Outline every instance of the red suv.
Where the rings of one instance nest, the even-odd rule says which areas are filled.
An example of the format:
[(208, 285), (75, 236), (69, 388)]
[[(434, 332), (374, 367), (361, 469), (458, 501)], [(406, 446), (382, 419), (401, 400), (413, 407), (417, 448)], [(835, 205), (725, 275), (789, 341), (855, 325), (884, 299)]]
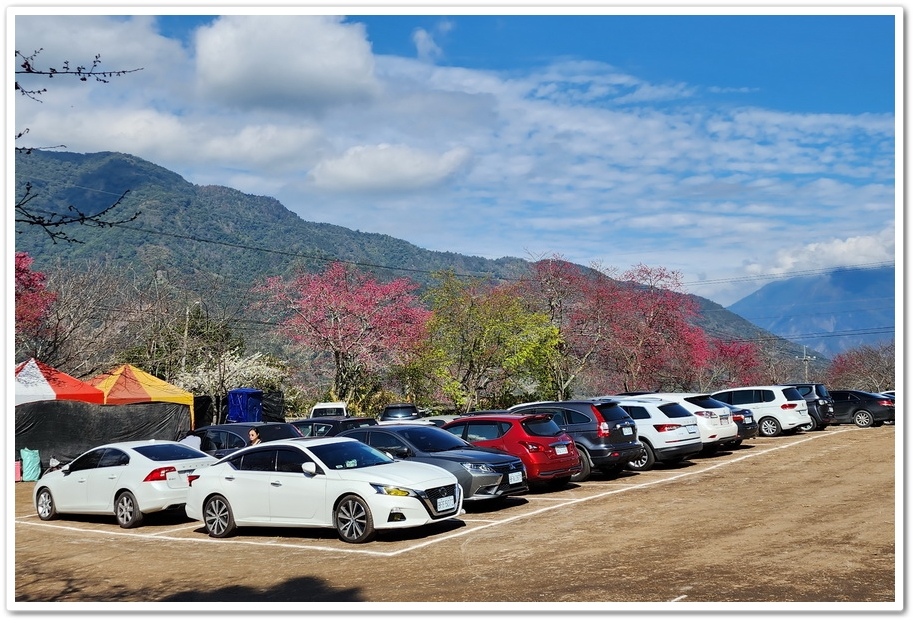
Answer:
[(529, 484), (547, 484), (551, 486), (563, 486), (580, 470), (579, 457), (572, 439), (553, 420), (551, 414), (513, 414), (502, 411), (473, 412), (444, 424), (442, 428), (476, 446), (496, 449), (520, 457), (525, 467)]

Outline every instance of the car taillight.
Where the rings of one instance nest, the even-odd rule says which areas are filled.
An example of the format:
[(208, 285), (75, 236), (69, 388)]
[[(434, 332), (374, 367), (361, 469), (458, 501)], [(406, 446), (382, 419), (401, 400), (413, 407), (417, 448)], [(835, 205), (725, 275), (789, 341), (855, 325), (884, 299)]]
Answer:
[(526, 441), (522, 441), (518, 442), (529, 452), (545, 452), (545, 447), (540, 444), (534, 442)]
[(719, 416), (713, 411), (709, 411), (701, 410), (694, 413), (696, 416), (705, 418), (710, 419), (718, 419)]
[(786, 410), (792, 410), (796, 409), (796, 403), (786, 403), (782, 405), (781, 404), (781, 409)]
[(879, 400), (878, 403), (880, 406), (891, 407), (895, 406), (895, 401), (891, 400)]
[(610, 436), (610, 429), (608, 423), (604, 418), (599, 410), (594, 406), (592, 406), (592, 410), (596, 419), (598, 423), (597, 435), (599, 438), (606, 437)]
[(188, 477), (188, 485), (191, 486), (193, 482), (200, 478), (200, 475), (194, 474), (189, 474)]
[(176, 468), (172, 466), (158, 468), (149, 473), (144, 479), (143, 482), (147, 482), (162, 481), (167, 480), (167, 474), (173, 472), (177, 472)]
[(744, 416), (742, 415), (733, 415), (732, 418), (734, 422), (739, 423), (743, 423), (744, 421)]
[(681, 426), (677, 424), (672, 424), (655, 424), (654, 427), (658, 432), (670, 432), (678, 429)]

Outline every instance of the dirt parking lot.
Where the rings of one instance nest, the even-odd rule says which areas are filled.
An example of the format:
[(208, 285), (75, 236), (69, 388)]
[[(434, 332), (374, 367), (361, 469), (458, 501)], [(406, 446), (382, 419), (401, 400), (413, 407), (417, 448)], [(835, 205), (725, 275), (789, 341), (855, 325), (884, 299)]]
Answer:
[(210, 539), (200, 524), (179, 513), (152, 515), (140, 529), (121, 530), (112, 518), (68, 518), (41, 523), (31, 504), (32, 483), (14, 483), (14, 583), (8, 590), (8, 610), (39, 611), (49, 604), (151, 604), (148, 609), (182, 610), (182, 605), (208, 603), (218, 611), (228, 602), (236, 609), (321, 611), (320, 601), (332, 610), (408, 609), (456, 610), (444, 602), (461, 602), (460, 610), (499, 608), (549, 611), (576, 603), (610, 611), (653, 608), (665, 611), (700, 609), (766, 610), (777, 604), (796, 604), (798, 609), (897, 612), (903, 607), (902, 552), (896, 548), (902, 537), (902, 509), (895, 507), (895, 487), (904, 476), (895, 472), (895, 426), (864, 429), (844, 426), (786, 437), (753, 439), (739, 449), (648, 472), (596, 478), (558, 490), (471, 508), (458, 519), (410, 531), (390, 532), (365, 545), (345, 545), (332, 530), (247, 529), (233, 539)]

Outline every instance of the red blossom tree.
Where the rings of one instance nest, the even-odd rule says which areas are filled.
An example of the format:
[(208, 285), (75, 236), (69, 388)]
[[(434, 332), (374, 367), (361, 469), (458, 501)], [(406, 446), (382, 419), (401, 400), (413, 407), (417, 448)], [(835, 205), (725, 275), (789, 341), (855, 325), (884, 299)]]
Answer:
[(17, 356), (33, 356), (37, 354), (25, 352), (28, 343), (32, 342), (44, 331), (46, 321), (56, 297), (55, 293), (46, 290), (46, 277), (44, 273), (31, 270), (33, 258), (24, 252), (16, 252), (15, 257), (15, 336)]
[(731, 341), (712, 339), (709, 345), (709, 355), (701, 372), (696, 389), (704, 391), (713, 391), (726, 387), (753, 385), (760, 382), (760, 371), (761, 363), (759, 347), (754, 342), (744, 341)]
[(280, 332), (298, 344), (331, 357), (334, 365), (334, 378), (329, 391), (331, 398), (358, 403), (358, 392), (376, 374), (393, 365), (402, 365), (423, 338), (430, 312), (424, 309), (413, 292), (418, 286), (405, 277), (388, 283), (379, 283), (370, 276), (347, 268), (343, 263), (336, 262), (321, 274), (303, 274), (288, 282), (280, 277), (271, 277), (255, 291), (263, 296), (262, 305), (278, 315)]

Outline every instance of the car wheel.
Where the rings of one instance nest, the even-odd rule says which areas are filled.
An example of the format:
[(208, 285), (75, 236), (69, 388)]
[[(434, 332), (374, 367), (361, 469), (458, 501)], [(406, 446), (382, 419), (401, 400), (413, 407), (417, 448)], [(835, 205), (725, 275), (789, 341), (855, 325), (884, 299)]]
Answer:
[(817, 422), (814, 417), (809, 415), (809, 422), (797, 428), (804, 432), (809, 432), (814, 431), (818, 429)]
[(56, 519), (58, 515), (51, 492), (46, 488), (42, 488), (38, 494), (36, 502), (36, 508), (39, 518), (44, 521), (47, 521)]
[(224, 538), (232, 536), (237, 530), (232, 510), (227, 500), (222, 495), (214, 495), (205, 502), (203, 512), (203, 516), (206, 529), (210, 536), (216, 538)]
[(126, 529), (137, 527), (143, 519), (143, 514), (139, 509), (136, 499), (133, 494), (128, 491), (124, 491), (117, 496), (115, 503), (115, 513), (119, 526)]
[(591, 473), (591, 468), (589, 458), (587, 452), (583, 449), (577, 447), (580, 463), (580, 470), (571, 476), (571, 482), (581, 482), (588, 479)]
[(874, 419), (871, 413), (865, 410), (861, 410), (854, 413), (853, 417), (853, 421), (855, 425), (861, 428), (866, 428), (871, 427), (874, 423)]
[(627, 464), (628, 468), (635, 471), (646, 471), (652, 468), (656, 461), (653, 449), (649, 443), (643, 440), (639, 440), (642, 446), (642, 450), (638, 458), (631, 461)]
[(769, 417), (764, 417), (759, 422), (759, 431), (762, 436), (767, 437), (774, 437), (779, 435), (782, 431), (781, 425), (779, 423), (775, 418)]
[(334, 512), (335, 524), (339, 537), (344, 541), (350, 543), (362, 543), (370, 539), (375, 531), (371, 511), (363, 499), (355, 495), (347, 495), (339, 502)]

